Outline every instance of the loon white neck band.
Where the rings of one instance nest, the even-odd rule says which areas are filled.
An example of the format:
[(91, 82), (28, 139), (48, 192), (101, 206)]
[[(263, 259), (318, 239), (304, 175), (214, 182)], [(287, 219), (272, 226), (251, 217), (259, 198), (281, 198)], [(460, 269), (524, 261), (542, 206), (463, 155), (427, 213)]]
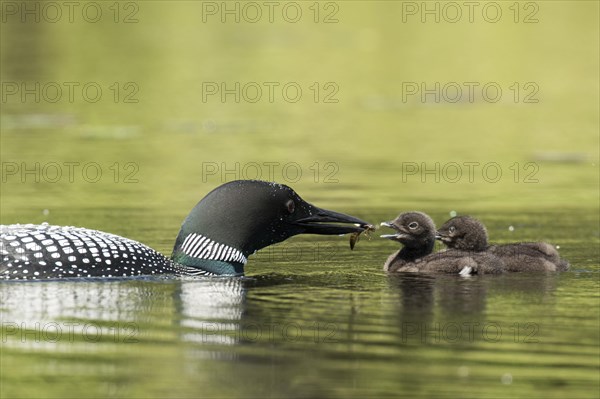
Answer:
[(192, 233), (185, 238), (181, 248), (182, 252), (191, 257), (201, 259), (240, 263), (244, 265), (247, 263), (247, 258), (238, 250), (227, 245), (218, 243), (207, 237), (200, 234)]

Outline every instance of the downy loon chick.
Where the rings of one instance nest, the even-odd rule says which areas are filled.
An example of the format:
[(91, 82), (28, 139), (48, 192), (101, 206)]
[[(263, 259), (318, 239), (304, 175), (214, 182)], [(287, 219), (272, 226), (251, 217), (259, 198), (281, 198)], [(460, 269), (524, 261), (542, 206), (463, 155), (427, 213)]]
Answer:
[(506, 271), (515, 272), (530, 272), (563, 271), (568, 270), (569, 264), (566, 260), (561, 259), (556, 249), (550, 244), (543, 242), (528, 242), (497, 245), (489, 245), (487, 231), (484, 225), (478, 220), (469, 216), (457, 216), (447, 221), (438, 231), (436, 238), (440, 240), (449, 248), (480, 253), (487, 253), (495, 255), (503, 261)]
[(162, 274), (193, 275), (243, 275), (248, 256), (260, 249), (299, 234), (312, 234), (335, 235), (362, 232), (369, 224), (355, 217), (319, 208), (305, 201), (288, 186), (256, 180), (238, 180), (221, 185), (205, 196), (191, 211), (182, 224), (170, 259), (143, 244), (120, 236), (83, 228), (42, 225), (16, 225), (0, 226), (0, 280), (25, 279), (52, 279), (82, 277), (117, 277)]
[(403, 244), (403, 248), (389, 256), (384, 265), (384, 271), (391, 272), (414, 272), (437, 273), (448, 273), (465, 275), (478, 274), (493, 274), (502, 273), (503, 269), (502, 262), (495, 256), (485, 253), (475, 253), (458, 250), (450, 250), (433, 253), (436, 236), (436, 229), (433, 221), (429, 216), (421, 212), (412, 211), (400, 214), (394, 221), (381, 223), (381, 225), (395, 229), (396, 234), (384, 235), (380, 237), (397, 241)]

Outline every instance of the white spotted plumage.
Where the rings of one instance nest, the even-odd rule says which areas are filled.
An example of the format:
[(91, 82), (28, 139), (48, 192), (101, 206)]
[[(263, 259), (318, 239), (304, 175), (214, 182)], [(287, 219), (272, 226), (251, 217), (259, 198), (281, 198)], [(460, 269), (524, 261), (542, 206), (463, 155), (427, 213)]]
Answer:
[(52, 226), (47, 224), (35, 225), (0, 225), (0, 280), (17, 279), (39, 279), (73, 277), (121, 277), (160, 274), (213, 275), (213, 273), (193, 267), (183, 266), (172, 262), (167, 258), (145, 245), (130, 239), (99, 231), (83, 228), (60, 226)]

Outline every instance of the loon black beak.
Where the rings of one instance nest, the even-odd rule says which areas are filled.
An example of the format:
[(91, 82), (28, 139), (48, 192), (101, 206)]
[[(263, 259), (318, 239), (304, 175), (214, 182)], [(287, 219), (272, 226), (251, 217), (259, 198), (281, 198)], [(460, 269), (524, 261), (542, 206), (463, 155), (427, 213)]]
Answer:
[(310, 206), (310, 216), (297, 219), (293, 223), (304, 228), (304, 233), (326, 235), (341, 235), (349, 233), (360, 233), (372, 225), (367, 222), (352, 216), (337, 212)]

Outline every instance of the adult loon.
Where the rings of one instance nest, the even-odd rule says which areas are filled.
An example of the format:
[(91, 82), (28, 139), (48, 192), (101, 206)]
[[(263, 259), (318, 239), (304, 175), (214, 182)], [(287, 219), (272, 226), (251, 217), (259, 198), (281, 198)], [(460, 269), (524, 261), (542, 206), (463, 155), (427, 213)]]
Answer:
[(433, 221), (429, 216), (421, 212), (412, 211), (400, 214), (394, 221), (381, 223), (381, 225), (395, 229), (396, 234), (384, 235), (380, 237), (397, 241), (403, 244), (403, 248), (389, 256), (384, 265), (384, 271), (390, 272), (415, 272), (438, 273), (448, 273), (464, 275), (479, 274), (495, 274), (504, 272), (502, 262), (495, 256), (483, 253), (472, 253), (459, 250), (450, 250), (433, 253), (436, 236), (436, 229)]
[(505, 265), (505, 270), (513, 272), (566, 271), (569, 267), (569, 263), (560, 257), (556, 249), (550, 244), (543, 242), (528, 242), (497, 245), (489, 245), (487, 231), (484, 225), (478, 220), (469, 216), (457, 216), (447, 221), (437, 232), (437, 237), (449, 248), (492, 254), (500, 258)]
[(83, 228), (43, 225), (16, 225), (0, 226), (0, 280), (25, 279), (51, 279), (77, 277), (116, 277), (161, 274), (196, 275), (243, 275), (248, 256), (260, 249), (299, 234), (314, 234), (335, 235), (362, 232), (370, 224), (355, 217), (319, 208), (305, 201), (292, 189), (285, 185), (255, 180), (238, 180), (221, 185), (206, 195), (191, 211), (182, 224), (170, 259), (141, 243), (115, 235)]

